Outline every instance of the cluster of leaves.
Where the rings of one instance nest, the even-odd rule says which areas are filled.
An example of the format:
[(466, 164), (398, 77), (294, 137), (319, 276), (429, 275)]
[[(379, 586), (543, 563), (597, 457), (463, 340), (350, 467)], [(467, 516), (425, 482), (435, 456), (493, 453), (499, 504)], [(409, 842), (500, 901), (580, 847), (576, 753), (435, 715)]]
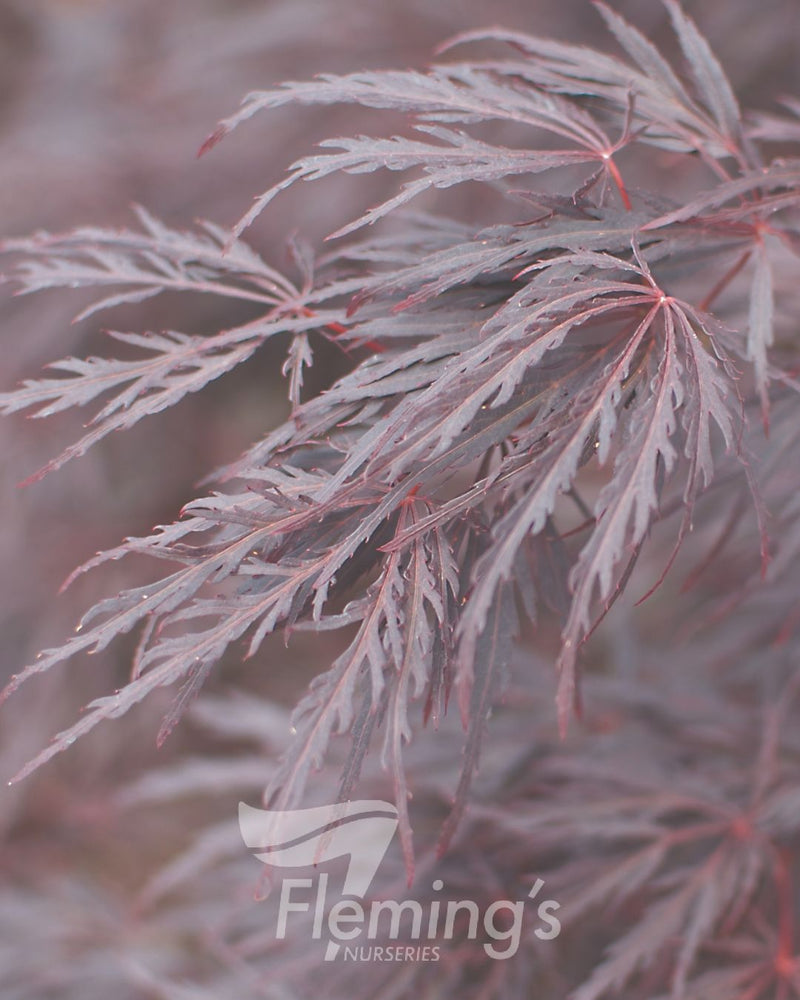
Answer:
[[(796, 406), (796, 340), (784, 321), (797, 271), (800, 159), (769, 157), (772, 144), (798, 141), (792, 103), (783, 114), (744, 117), (719, 63), (675, 0), (664, 0), (691, 78), (687, 82), (644, 36), (603, 3), (595, 4), (625, 56), (498, 30), (459, 36), (430, 71), (354, 72), (254, 93), (207, 141), (205, 149), (262, 110), (286, 104), (353, 104), (407, 115), (403, 134), (328, 140), (258, 199), (230, 235), (207, 223), (197, 232), (175, 232), (140, 209), (140, 231), (85, 230), (7, 242), (24, 293), (55, 287), (102, 288), (102, 297), (81, 315), (177, 290), (247, 301), (260, 311), (254, 320), (211, 334), (111, 332), (136, 357), (64, 359), (59, 372), (0, 395), (0, 409), (42, 417), (101, 400), (84, 436), (41, 471), (52, 471), (111, 432), (171, 406), (251, 357), (269, 338), (285, 338), (290, 418), (216, 476), (225, 490), (187, 503), (179, 520), (91, 559), (80, 571), (135, 553), (179, 567), (94, 606), (62, 648), (46, 650), (5, 691), (77, 653), (100, 651), (125, 632), (141, 629), (131, 682), (90, 705), (85, 715), (19, 772), (22, 778), (106, 718), (119, 717), (158, 687), (180, 684), (158, 739), (165, 739), (227, 648), (242, 641), (248, 657), (276, 630), (346, 630), (349, 643), (296, 707), (290, 742), (264, 796), (277, 808), (297, 805), (336, 733), (351, 737), (338, 794), (351, 797), (374, 742), (394, 784), (406, 870), (413, 875), (414, 853), (405, 758), (416, 722), (440, 725), (453, 695), (466, 733), (462, 772), (440, 842), (444, 849), (456, 833), (484, 738), (484, 724), (504, 685), (518, 635), (531, 622), (555, 660), (557, 716), (562, 737), (581, 705), (578, 652), (633, 579), (656, 591), (692, 529), (696, 587), (709, 587), (712, 620), (760, 600), (770, 612), (736, 617), (738, 651), (775, 638), (792, 646), (799, 618), (790, 595), (796, 564), (796, 477), (785, 473)], [(641, 779), (630, 795), (599, 780), (570, 807), (523, 813), (525, 830), (561, 841), (568, 825), (591, 813), (604, 837), (642, 843), (595, 881), (594, 895), (627, 901), (678, 849), (693, 856), (731, 819), (681, 792), (660, 793), (666, 771)], [(721, 927), (720, 913), (738, 894), (747, 904), (766, 877), (768, 852), (732, 853), (714, 851), (711, 877), (695, 881), (676, 861), (639, 928), (621, 939), (576, 995), (586, 1000), (619, 990), (677, 936), (672, 983), (687, 996), (712, 987), (687, 984), (700, 949)], [(242, 238), (274, 196), (296, 182), (383, 170), (414, 172), (397, 192), (332, 234), (351, 237), (317, 259), (302, 245), (294, 245), (295, 281), (268, 265)], [(470, 182), (492, 186), (511, 221), (468, 225), (429, 213), (403, 211), (403, 228), (362, 233), (418, 196)], [(319, 337), (335, 341), (350, 358), (349, 371), (325, 391), (306, 399), (302, 381)], [(485, 41), (509, 43), (511, 56), (456, 62), (451, 49)], [(799, 986), (785, 930), (777, 967), (785, 997)], [(708, 568), (726, 560), (737, 570), (712, 588)], [(772, 449), (761, 464), (754, 460), (772, 421)], [(778, 543), (767, 536), (765, 508), (779, 524)], [(658, 559), (638, 560), (647, 546)]]
[[(371, 892), (376, 899), (412, 897), (427, 908), (437, 895), (429, 889), (436, 878), (444, 883), (447, 898), (475, 900), (481, 908), (496, 899), (523, 899), (535, 878), (560, 902), (561, 935), (545, 943), (538, 939), (533, 911), (522, 922), (519, 952), (513, 961), (488, 962), (481, 947), (459, 935), (441, 944), (441, 961), (409, 965), (399, 980), (405, 990), (426, 997), (457, 994), (527, 998), (533, 982), (541, 995), (584, 1000), (609, 996), (757, 997), (792, 996), (800, 983), (794, 952), (792, 859), (800, 828), (800, 745), (793, 722), (798, 694), (797, 678), (782, 655), (761, 653), (759, 676), (743, 680), (731, 672), (721, 684), (701, 676), (707, 650), (692, 643), (676, 665), (667, 646), (653, 644), (647, 651), (648, 676), (588, 678), (587, 732), (569, 743), (560, 742), (546, 688), (547, 662), (527, 654), (516, 656), (510, 670), (511, 699), (493, 718), (491, 764), (473, 789), (472, 804), (444, 857), (438, 857), (432, 837), (422, 836), (415, 884), (407, 890), (400, 851), (389, 850)], [(179, 805), (183, 797), (255, 794), (264, 780), (259, 764), (267, 733), (284, 732), (275, 704), (241, 696), (199, 702), (193, 719), (219, 736), (223, 745), (254, 744), (257, 754), (221, 753), (212, 760), (190, 759), (148, 775), (122, 793), (126, 810)], [(297, 914), (293, 934), (279, 942), (274, 937), (280, 879), (272, 885), (267, 868), (257, 902), (229, 899), (225, 917), (218, 914), (204, 941), (230, 975), (245, 958), (256, 983), (304, 997), (312, 992), (317, 969), (306, 967), (313, 914)], [(198, 887), (212, 877), (219, 886), (249, 881), (235, 820), (231, 817), (199, 831), (187, 847), (146, 885), (141, 899), (153, 915), (176, 906), (207, 906)], [(445, 721), (435, 747), (412, 746), (407, 763), (416, 798), (425, 804), (427, 835), (448, 811), (447, 781), (460, 738), (457, 726)], [(334, 962), (327, 985), (335, 996), (362, 995), (365, 965)], [(398, 973), (377, 962), (369, 968), (369, 991), (376, 996), (396, 995)], [(372, 796), (381, 786), (378, 762), (365, 763), (365, 793)], [(535, 746), (518, 738), (525, 726), (536, 729)], [(327, 761), (324, 772), (333, 779), (342, 758)]]

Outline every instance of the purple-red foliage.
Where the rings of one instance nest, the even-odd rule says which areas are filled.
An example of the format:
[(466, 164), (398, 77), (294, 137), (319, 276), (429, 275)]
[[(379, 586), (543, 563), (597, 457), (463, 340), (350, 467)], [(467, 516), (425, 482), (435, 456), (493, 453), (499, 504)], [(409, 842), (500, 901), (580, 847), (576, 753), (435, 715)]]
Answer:
[[(87, 228), (8, 241), (21, 291), (90, 287), (99, 297), (81, 316), (177, 291), (248, 303), (251, 318), (213, 333), (108, 331), (123, 354), (60, 360), (52, 374), (0, 395), (0, 410), (47, 417), (74, 406), (94, 405), (84, 435), (34, 476), (55, 470), (109, 434), (170, 407), (251, 358), (271, 338), (284, 344), (290, 417), (214, 476), (221, 490), (187, 502), (178, 520), (91, 559), (82, 570), (135, 554), (156, 560), (152, 580), (102, 600), (86, 613), (72, 639), (44, 653), (11, 681), (5, 693), (78, 653), (99, 651), (134, 629), (139, 636), (130, 683), (100, 699), (16, 775), (25, 777), (105, 719), (120, 717), (159, 687), (178, 685), (158, 741), (167, 737), (230, 646), (257, 660), (273, 632), (345, 630), (341, 653), (321, 669), (293, 713), (290, 739), (263, 795), (275, 809), (299, 805), (315, 780), (330, 791), (330, 753), (338, 754), (338, 794), (346, 799), (388, 772), (399, 813), (404, 870), (432, 870), (436, 843), (444, 866), (504, 885), (531, 871), (543, 873), (563, 901), (565, 935), (543, 960), (552, 996), (766, 998), (800, 996), (793, 922), (800, 807), (797, 688), (798, 592), (797, 278), (800, 236), (797, 102), (767, 116), (742, 111), (723, 70), (694, 24), (673, 0), (664, 0), (684, 61), (679, 69), (606, 4), (595, 4), (623, 55), (496, 29), (456, 37), (430, 69), (332, 74), (254, 94), (208, 138), (204, 151), (258, 113), (284, 105), (356, 104), (383, 112), (397, 133), (327, 139), (256, 200), (230, 234), (208, 223), (179, 232), (140, 209), (133, 230)], [(318, 255), (294, 240), (288, 275), (267, 263), (244, 236), (279, 192), (302, 181), (386, 170), (405, 175), (392, 195), (342, 223)], [(530, 939), (516, 962), (478, 970), (471, 959), (416, 971), (420, 996), (529, 996), (540, 948)], [(322, 392), (306, 393), (303, 379), (323, 341), (340, 347), (348, 369)], [(433, 192), (469, 184), (480, 223), (433, 213)], [(296, 954), (273, 957), (265, 942), (242, 951), (299, 990)], [(258, 771), (257, 763), (234, 759), (191, 788), (198, 792)], [(438, 823), (432, 840), (414, 835), (416, 801), (428, 799)], [(460, 754), (454, 712), (466, 732)], [(486, 772), (470, 791), (480, 756)]]

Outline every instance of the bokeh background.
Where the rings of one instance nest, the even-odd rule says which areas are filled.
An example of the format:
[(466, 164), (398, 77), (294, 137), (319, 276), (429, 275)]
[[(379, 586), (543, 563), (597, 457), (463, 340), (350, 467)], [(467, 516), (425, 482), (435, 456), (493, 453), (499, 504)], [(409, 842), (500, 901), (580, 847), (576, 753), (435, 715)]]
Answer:
[[(247, 125), (198, 162), (195, 152), (218, 119), (232, 112), (246, 91), (323, 71), (339, 72), (381, 66), (422, 67), (436, 43), (459, 31), (492, 23), (595, 45), (605, 36), (598, 15), (581, 0), (183, 0), (0, 0), (0, 237), (86, 225), (118, 226), (132, 223), (130, 204), (139, 202), (177, 228), (202, 217), (228, 227), (244, 212), (252, 197), (278, 179), (289, 162), (323, 137), (369, 129), (369, 114), (346, 109), (279, 110)], [(121, 963), (120, 935), (130, 930), (137, 887), (187, 841), (190, 824), (232, 807), (222, 794), (210, 805), (189, 802), (180, 814), (154, 807), (131, 814), (119, 806), (119, 792), (154, 764), (161, 766), (215, 746), (202, 726), (188, 722), (158, 753), (153, 742), (168, 693), (117, 724), (107, 724), (24, 784), (0, 789), (0, 998), (108, 997), (195, 996), (168, 991), (148, 966)], [(279, 354), (266, 347), (252, 363), (168, 413), (144, 422), (124, 437), (113, 436), (84, 458), (24, 490), (16, 486), (78, 433), (80, 413), (45, 422), (14, 417), (0, 421), (0, 671), (6, 677), (69, 634), (83, 609), (102, 595), (136, 582), (137, 567), (113, 564), (59, 596), (58, 587), (72, 569), (99, 549), (173, 519), (209, 470), (231, 459), (284, 415)], [(800, 92), (800, 14), (795, 0), (687, 2), (746, 103), (768, 109), (775, 94)], [(8, 778), (91, 698), (120, 686), (132, 648), (122, 645), (107, 656), (74, 663), (24, 689), (0, 710), (0, 777)], [(13, 298), (13, 285), (0, 286), (0, 390), (8, 390), (55, 358), (104, 351), (101, 322), (70, 323), (83, 304), (80, 292)], [(314, 243), (375, 197), (382, 179), (353, 177), (328, 181), (311, 199), (301, 185), (273, 204), (249, 237), (272, 264), (286, 265), (286, 239), (295, 230)], [(166, 297), (101, 319), (120, 329), (213, 330), (238, 318), (212, 301)], [(229, 662), (211, 683), (212, 694), (233, 684), (263, 693), (287, 705), (307, 678), (315, 646), (301, 641), (271, 673)], [(611, 3), (668, 51), (674, 50), (665, 11), (656, 1)], [(171, 951), (153, 964), (202, 964), (176, 933)], [(144, 921), (136, 930), (141, 947), (156, 955)], [(329, 374), (339, 361), (332, 356), (318, 366)]]

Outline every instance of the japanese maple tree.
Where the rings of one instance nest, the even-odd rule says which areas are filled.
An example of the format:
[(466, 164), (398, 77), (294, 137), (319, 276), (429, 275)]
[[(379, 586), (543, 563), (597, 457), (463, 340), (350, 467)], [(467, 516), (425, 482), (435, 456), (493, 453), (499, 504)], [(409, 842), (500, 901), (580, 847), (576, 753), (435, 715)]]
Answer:
[[(252, 94), (205, 142), (204, 153), (255, 116), (283, 105), (355, 104), (385, 113), (397, 133), (326, 139), (261, 195), (230, 233), (210, 223), (179, 232), (140, 208), (131, 230), (89, 228), (6, 241), (21, 293), (56, 287), (98, 290), (84, 317), (176, 290), (248, 303), (256, 317), (213, 333), (108, 331), (124, 354), (62, 359), (51, 374), (0, 395), (1, 410), (50, 417), (72, 407), (95, 406), (84, 434), (31, 478), (54, 472), (109, 434), (157, 414), (250, 359), (270, 339), (285, 343), (289, 418), (212, 476), (219, 489), (188, 501), (176, 521), (92, 558), (76, 574), (133, 554), (153, 557), (153, 579), (96, 603), (63, 646), (48, 650), (11, 680), (5, 693), (74, 655), (99, 651), (133, 629), (140, 635), (130, 683), (99, 700), (16, 775), (24, 778), (103, 720), (123, 715), (158, 687), (178, 685), (157, 739), (165, 740), (230, 646), (257, 665), (266, 637), (277, 631), (344, 630), (343, 651), (322, 667), (292, 716), (290, 737), (263, 798), (274, 808), (295, 808), (335, 777), (341, 799), (389, 774), (408, 879), (441, 863), (483, 879), (476, 855), (502, 880), (541, 871), (563, 903), (563, 935), (549, 952), (547, 995), (575, 997), (800, 997), (800, 969), (793, 930), (800, 809), (797, 646), (799, 576), (796, 292), (800, 246), (800, 104), (789, 100), (774, 114), (743, 113), (716, 56), (675, 0), (664, 0), (684, 61), (680, 70), (606, 4), (595, 3), (622, 56), (496, 28), (451, 39), (430, 69), (330, 74)], [(317, 253), (295, 238), (285, 274), (259, 255), (257, 221), (283, 190), (330, 174), (403, 173), (392, 194), (341, 225)], [(419, 995), (529, 996), (541, 947), (531, 937), (513, 964), (445, 963), (413, 972)], [(304, 377), (323, 341), (341, 349), (347, 372), (315, 395), (304, 391)], [(437, 192), (468, 184), (478, 222), (448, 216)], [(415, 802), (429, 796), (441, 806), (433, 843), (414, 833)], [(614, 632), (633, 637), (635, 669), (614, 657)], [(390, 995), (391, 972), (376, 969), (373, 996)], [(287, 959), (282, 981), (291, 989), (298, 967)], [(482, 781), (470, 789), (482, 753)]]

